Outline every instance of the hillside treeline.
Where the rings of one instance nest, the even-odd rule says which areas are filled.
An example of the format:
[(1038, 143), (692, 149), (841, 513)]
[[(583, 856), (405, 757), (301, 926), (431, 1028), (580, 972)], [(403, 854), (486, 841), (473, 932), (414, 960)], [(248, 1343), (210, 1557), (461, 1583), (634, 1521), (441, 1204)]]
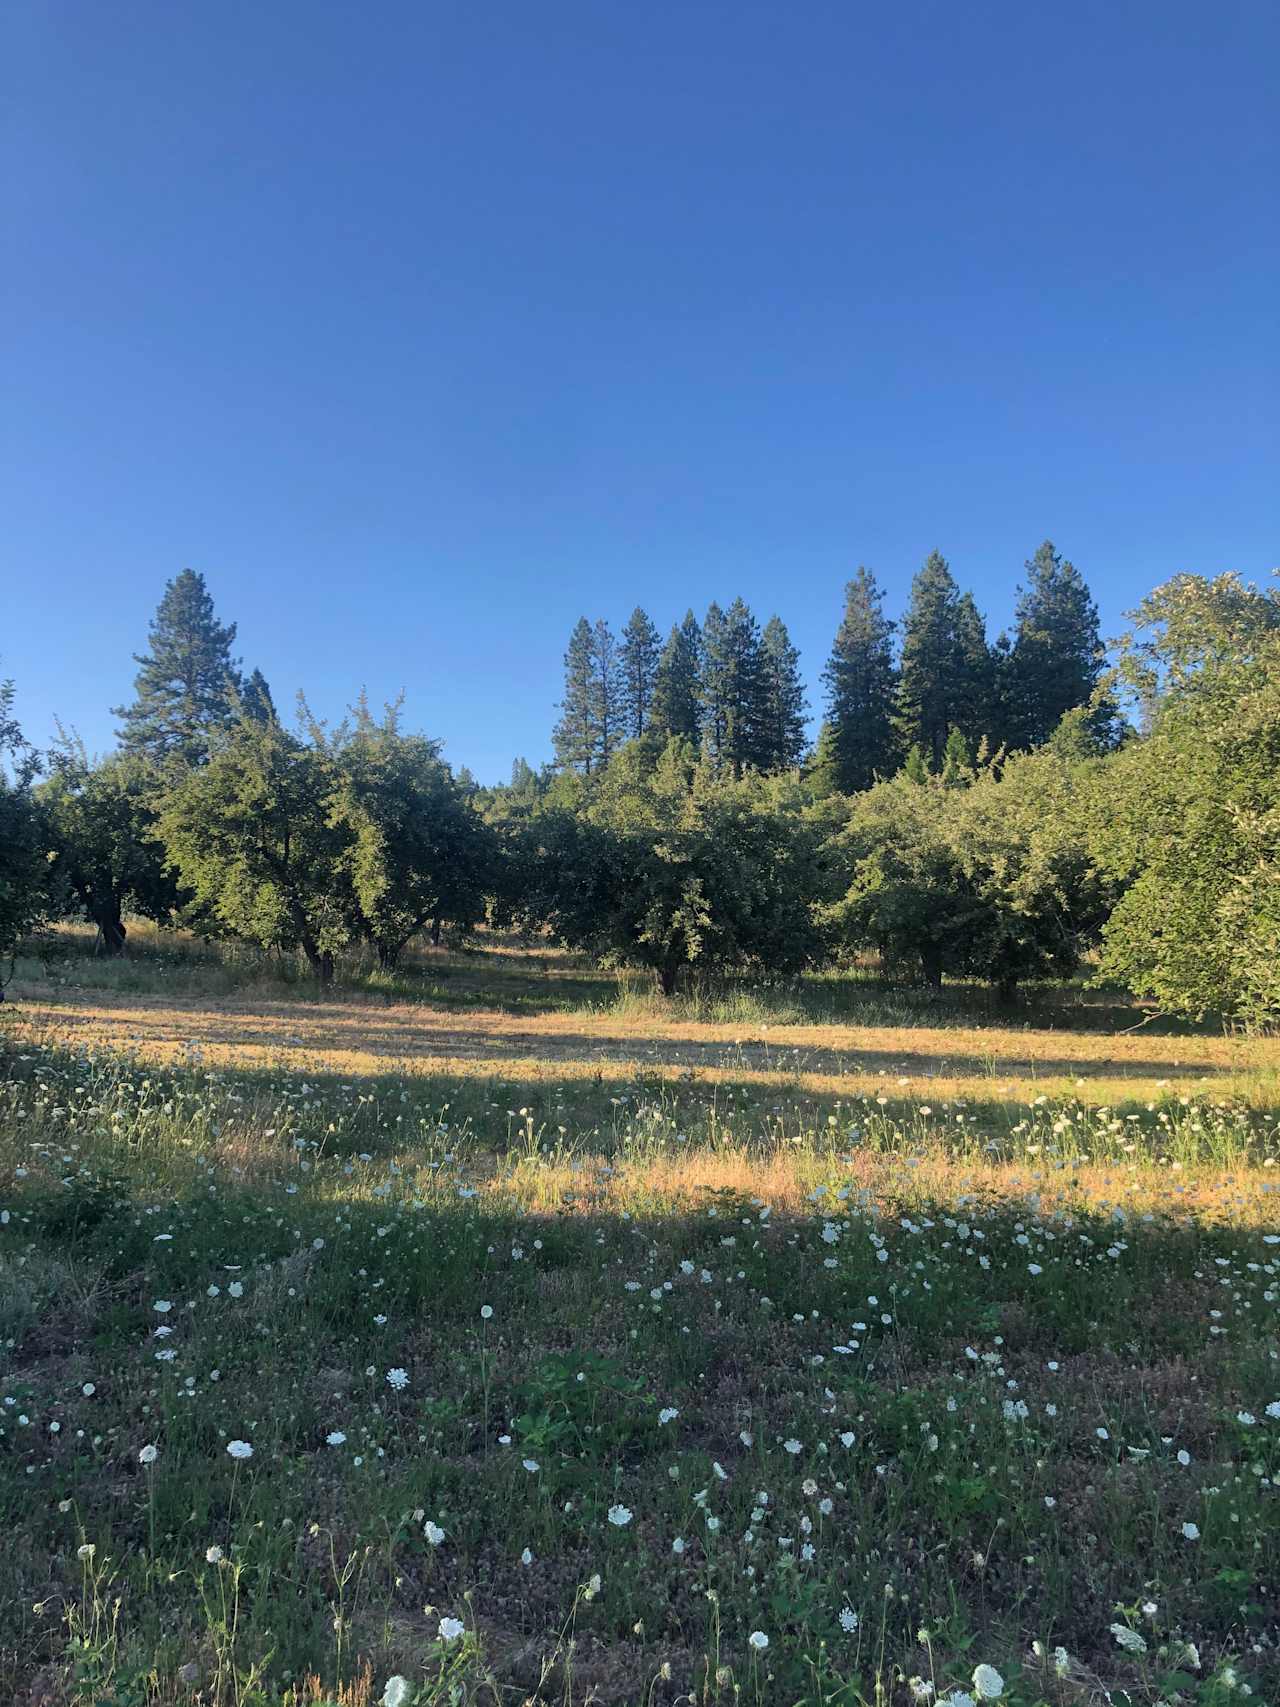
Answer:
[(776, 618), (760, 633), (742, 602), (677, 626), (662, 648), (642, 612), (631, 620), (601, 700), (599, 657), (613, 640), (583, 620), (571, 644), (555, 765), (537, 771), (517, 760), (510, 783), (485, 789), (444, 761), (438, 742), (404, 729), (398, 703), (375, 715), (363, 698), (336, 729), (315, 720), (303, 702), (287, 727), (260, 672), (243, 673), (201, 576), (186, 570), (165, 588), (113, 753), (92, 759), (72, 736), (37, 754), (22, 738), (11, 683), (0, 691), (0, 950), (8, 951), (40, 921), (80, 916), (95, 926), (103, 952), (125, 952), (131, 916), (302, 955), (323, 982), (340, 954), (364, 944), (389, 968), (419, 934), (465, 936), (484, 921), (542, 931), (609, 964), (645, 966), (668, 994), (693, 975), (748, 970), (768, 979), (874, 952), (893, 978), (936, 986), (949, 977), (987, 980), (1007, 999), (1025, 982), (1069, 976), (1090, 956), (1097, 974), (1170, 1011), (1264, 1021), (1280, 1013), (1280, 594), (1224, 578), (1176, 577), (1145, 599), (1111, 669), (1105, 669), (1091, 600), (1077, 574), (1047, 545), (1032, 561), (1014, 635), (989, 648), (972, 604), (936, 554), (923, 567), (896, 647), (870, 575), (853, 580), (827, 673), (828, 712), (814, 751), (805, 753), (794, 651)]

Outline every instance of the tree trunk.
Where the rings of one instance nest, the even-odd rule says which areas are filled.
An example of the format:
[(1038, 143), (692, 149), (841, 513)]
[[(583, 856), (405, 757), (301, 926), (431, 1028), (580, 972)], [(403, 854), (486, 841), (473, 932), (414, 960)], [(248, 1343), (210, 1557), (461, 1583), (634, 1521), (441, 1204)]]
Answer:
[(1005, 974), (998, 980), (997, 989), (997, 998), (1000, 1005), (1006, 1007), (1014, 1005), (1017, 998), (1017, 979), (1015, 975)]
[(679, 968), (678, 964), (667, 964), (656, 968), (656, 974), (662, 994), (667, 998), (673, 997), (677, 988)]
[(922, 974), (926, 983), (931, 989), (937, 990), (941, 989), (943, 981), (942, 959), (941, 950), (931, 944), (921, 951)]
[(436, 914), (431, 923), (431, 936), (430, 938), (432, 945), (438, 947), (441, 941), (442, 925), (442, 915)]
[(380, 969), (387, 971), (394, 970), (398, 964), (403, 944), (380, 941), (377, 945), (378, 960)]
[(96, 915), (94, 921), (98, 928), (101, 940), (98, 952), (112, 957), (123, 956), (126, 951), (127, 928), (123, 922), (118, 908), (105, 907)]
[(307, 934), (302, 937), (301, 944), (310, 969), (321, 986), (328, 986), (333, 980), (335, 966), (333, 952), (320, 951), (311, 935)]

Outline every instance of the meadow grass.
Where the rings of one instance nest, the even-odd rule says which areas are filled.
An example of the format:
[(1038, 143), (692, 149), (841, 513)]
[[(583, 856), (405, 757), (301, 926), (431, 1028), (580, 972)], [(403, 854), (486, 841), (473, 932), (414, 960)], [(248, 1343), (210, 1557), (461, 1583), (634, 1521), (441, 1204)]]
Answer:
[[(254, 980), (208, 992), (224, 961), (187, 967), (190, 986), (150, 992), (78, 983), (75, 959), (22, 972), (0, 1017), (0, 1571), (0, 1699), (37, 1704), (350, 1704), (425, 1702), (935, 1703), (988, 1691), (1012, 1704), (1279, 1702), (1280, 1144), (1273, 1043), (1158, 1030), (993, 1022), (820, 1028), (780, 1060), (758, 1017), (619, 1009), (616, 985), (593, 1006), (445, 1008), (353, 985), (318, 1003)], [(544, 975), (496, 965), (493, 984)]]

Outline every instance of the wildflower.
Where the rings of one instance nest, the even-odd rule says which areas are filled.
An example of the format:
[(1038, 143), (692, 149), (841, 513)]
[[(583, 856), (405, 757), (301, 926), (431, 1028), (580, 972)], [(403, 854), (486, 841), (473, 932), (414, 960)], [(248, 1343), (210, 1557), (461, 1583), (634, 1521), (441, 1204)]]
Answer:
[(632, 1510), (624, 1505), (620, 1504), (615, 1504), (608, 1509), (608, 1521), (613, 1525), (621, 1528), (629, 1524), (633, 1516)]
[(155, 1463), (159, 1457), (158, 1448), (153, 1444), (146, 1444), (139, 1450), (139, 1462), (148, 1466)]
[(77, 1549), (77, 1557), (83, 1560), (87, 1561), (92, 1559), (96, 1551), (96, 1544), (86, 1543), (80, 1545)]
[(534, 1562), (534, 1556), (531, 1550), (525, 1546), (520, 1556), (522, 1565), (529, 1566)]
[(1256, 1417), (1251, 1413), (1246, 1410), (1239, 1410), (1236, 1415), (1237, 1422), (1247, 1427), (1256, 1425)]
[(846, 1606), (840, 1610), (839, 1619), (842, 1630), (846, 1633), (853, 1633), (857, 1630), (859, 1621), (858, 1616), (852, 1609)]
[(224, 1557), (223, 1549), (217, 1544), (212, 1544), (207, 1548), (205, 1556), (208, 1563), (215, 1565), (221, 1563)]
[(480, 1313), (482, 1319), (487, 1320), (491, 1319), (494, 1313), (492, 1306), (486, 1304), (481, 1306)]
[(977, 1666), (971, 1676), (978, 1698), (985, 1700), (996, 1700), (1004, 1693), (1005, 1682), (1001, 1674), (993, 1667), (984, 1663)]
[(407, 1678), (397, 1673), (388, 1679), (382, 1699), (382, 1707), (405, 1707), (411, 1698), (412, 1686)]
[(1109, 1628), (1117, 1644), (1127, 1651), (1135, 1653), (1145, 1653), (1147, 1649), (1147, 1644), (1141, 1634), (1120, 1623), (1112, 1623)]
[(1177, 1454), (1177, 1462), (1184, 1467), (1189, 1466), (1191, 1462), (1191, 1454), (1185, 1449), (1180, 1449)]
[(339, 1447), (345, 1443), (347, 1438), (344, 1432), (340, 1430), (333, 1430), (326, 1437), (326, 1444), (332, 1447)]
[(525, 1458), (522, 1462), (525, 1470), (530, 1473), (536, 1473), (540, 1468), (540, 1464), (536, 1459), (530, 1458)]
[(253, 1456), (253, 1446), (247, 1442), (237, 1439), (229, 1442), (226, 1449), (229, 1455), (234, 1459), (238, 1461), (246, 1460)]
[(684, 1539), (680, 1537), (675, 1537), (672, 1542), (672, 1553), (678, 1556), (682, 1555), (686, 1550), (686, 1543)]
[(82, 1387), (82, 1392), (85, 1397), (92, 1397), (96, 1391), (95, 1383), (87, 1382)]
[(769, 1636), (763, 1632), (758, 1630), (750, 1634), (748, 1639), (750, 1647), (758, 1652), (762, 1652), (769, 1647)]
[(451, 1617), (445, 1617), (440, 1620), (439, 1629), (439, 1637), (446, 1643), (452, 1643), (464, 1634), (465, 1626), (462, 1621)]
[(1200, 1539), (1200, 1532), (1198, 1527), (1194, 1522), (1189, 1521), (1182, 1523), (1181, 1532), (1185, 1539), (1189, 1541), (1195, 1541)]
[(678, 1407), (665, 1407), (659, 1413), (659, 1421), (660, 1425), (665, 1425), (672, 1421), (680, 1415)]
[(393, 1390), (397, 1392), (403, 1391), (409, 1384), (409, 1378), (406, 1370), (401, 1367), (395, 1367), (387, 1371), (386, 1380)]
[(438, 1547), (445, 1539), (445, 1530), (429, 1519), (424, 1526), (424, 1535), (429, 1544), (434, 1547)]
[(162, 1314), (166, 1314), (172, 1309), (172, 1305), (171, 1301), (162, 1299), (154, 1301), (153, 1308), (156, 1313)]
[(794, 1456), (799, 1454), (803, 1448), (799, 1439), (791, 1438), (784, 1442), (784, 1450), (789, 1454)]

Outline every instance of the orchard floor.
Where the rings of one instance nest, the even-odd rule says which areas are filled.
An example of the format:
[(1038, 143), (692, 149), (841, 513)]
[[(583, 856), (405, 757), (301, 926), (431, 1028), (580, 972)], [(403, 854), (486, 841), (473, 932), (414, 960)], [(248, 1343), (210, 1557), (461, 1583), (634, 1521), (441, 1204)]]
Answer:
[(0, 1017), (0, 1678), (0, 1700), (49, 1706), (375, 1703), (398, 1674), (415, 1702), (906, 1703), (974, 1695), (974, 1666), (993, 1667), (1012, 1705), (1280, 1700), (1280, 1196), (1280, 1042), (1170, 1026), (1097, 995), (1045, 992), (1009, 1016), (968, 990), (932, 1002), (853, 977), (663, 1003), (561, 955), (501, 942), (478, 954), (421, 951), (393, 978), (362, 972), (322, 998), (267, 965), (140, 936), (135, 959), (107, 967), (70, 936), (21, 962)]

